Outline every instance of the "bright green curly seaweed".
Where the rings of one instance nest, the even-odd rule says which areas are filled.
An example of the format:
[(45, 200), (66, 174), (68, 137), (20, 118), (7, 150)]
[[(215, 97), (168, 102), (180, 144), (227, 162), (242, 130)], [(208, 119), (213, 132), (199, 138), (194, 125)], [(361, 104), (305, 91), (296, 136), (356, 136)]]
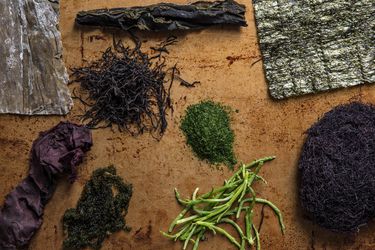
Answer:
[(203, 101), (199, 103), (188, 107), (184, 118), (182, 119), (181, 128), (185, 135), (188, 143), (199, 158), (203, 160), (208, 160), (210, 163), (215, 164), (223, 163), (231, 168), (237, 163), (233, 150), (234, 134), (230, 127), (230, 115), (229, 117), (230, 108), (211, 101)]

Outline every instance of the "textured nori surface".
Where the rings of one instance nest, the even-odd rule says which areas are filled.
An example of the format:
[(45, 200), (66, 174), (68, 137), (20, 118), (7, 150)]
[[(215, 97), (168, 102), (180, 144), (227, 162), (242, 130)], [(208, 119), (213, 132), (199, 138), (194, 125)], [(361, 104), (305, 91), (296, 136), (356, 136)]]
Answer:
[(261, 51), (263, 55), (264, 68), (271, 96), (277, 99), (340, 88), (375, 82), (375, 37), (374, 33), (375, 25), (375, 4), (373, 0), (361, 0), (357, 1), (337, 0), (326, 1), (320, 0), (308, 0), (304, 1), (288, 0), (253, 0)]
[(301, 204), (309, 217), (316, 223), (330, 230), (342, 232), (356, 232), (360, 226), (365, 224), (375, 216), (375, 115), (375, 110), (374, 106), (357, 103), (352, 103), (345, 105), (339, 106), (324, 115), (324, 117), (309, 129), (307, 138), (302, 150), (299, 162), (300, 180), (300, 198)]

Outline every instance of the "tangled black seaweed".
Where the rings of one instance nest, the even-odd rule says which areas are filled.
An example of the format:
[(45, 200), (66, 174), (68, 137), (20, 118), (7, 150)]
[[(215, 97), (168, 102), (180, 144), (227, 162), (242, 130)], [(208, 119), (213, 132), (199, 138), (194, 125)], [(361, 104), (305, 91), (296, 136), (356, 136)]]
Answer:
[(358, 103), (352, 103), (345, 105), (339, 106), (324, 115), (324, 117), (309, 129), (306, 141), (302, 149), (302, 153), (299, 161), (300, 183), (300, 201), (308, 216), (316, 223), (330, 230), (340, 232), (354, 232), (375, 216), (375, 106)]
[(125, 47), (121, 41), (114, 43), (114, 50), (110, 47), (103, 53), (102, 58), (88, 66), (72, 69), (72, 76), (76, 82), (80, 82), (81, 89), (85, 97), (77, 96), (74, 92), (74, 97), (78, 99), (89, 108), (82, 116), (82, 120), (87, 122), (87, 128), (110, 127), (114, 124), (118, 125), (120, 131), (124, 129), (134, 135), (142, 134), (144, 131), (153, 132), (158, 131), (161, 136), (167, 128), (166, 114), (168, 109), (173, 110), (170, 96), (170, 92), (173, 81), (173, 76), (168, 88), (166, 78), (166, 67), (164, 53), (168, 53), (167, 47), (176, 43), (176, 37), (169, 37), (166, 41), (160, 44), (158, 48), (150, 48), (157, 54), (150, 57), (140, 50), (140, 43), (138, 40), (135, 48)]

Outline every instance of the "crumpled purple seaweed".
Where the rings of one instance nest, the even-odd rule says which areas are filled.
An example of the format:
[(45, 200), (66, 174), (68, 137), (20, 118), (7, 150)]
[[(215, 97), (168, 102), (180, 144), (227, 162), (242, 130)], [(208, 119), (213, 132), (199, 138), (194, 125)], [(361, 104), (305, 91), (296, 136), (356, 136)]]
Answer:
[(4, 205), (0, 212), (0, 250), (7, 250), (15, 249), (27, 246), (30, 240), (38, 228), (41, 226), (44, 207), (53, 194), (56, 186), (56, 180), (59, 174), (66, 173), (70, 173), (70, 180), (72, 181), (76, 178), (77, 170), (77, 165), (81, 163), (85, 153), (89, 150), (92, 145), (92, 139), (90, 130), (84, 127), (65, 122), (62, 122), (50, 130), (41, 133), (38, 139), (34, 142), (31, 150), (29, 175), (15, 188), (6, 196)]

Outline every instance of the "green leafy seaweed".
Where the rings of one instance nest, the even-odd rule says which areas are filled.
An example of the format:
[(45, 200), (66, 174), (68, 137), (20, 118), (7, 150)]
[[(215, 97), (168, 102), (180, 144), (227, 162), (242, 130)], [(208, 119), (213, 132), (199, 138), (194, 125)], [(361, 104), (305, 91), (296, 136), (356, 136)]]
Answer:
[[(116, 175), (116, 170), (114, 166), (110, 166), (106, 168), (101, 168), (94, 171), (91, 178), (86, 184), (79, 200), (76, 208), (67, 209), (63, 217), (63, 222), (64, 230), (68, 235), (63, 244), (63, 249), (80, 249), (85, 247), (89, 247), (93, 249), (100, 249), (103, 242), (109, 234), (122, 230), (129, 230), (125, 222), (124, 216), (126, 215), (128, 207), (132, 194), (132, 185), (124, 183), (123, 179)], [(115, 196), (113, 190), (115, 190)]]

